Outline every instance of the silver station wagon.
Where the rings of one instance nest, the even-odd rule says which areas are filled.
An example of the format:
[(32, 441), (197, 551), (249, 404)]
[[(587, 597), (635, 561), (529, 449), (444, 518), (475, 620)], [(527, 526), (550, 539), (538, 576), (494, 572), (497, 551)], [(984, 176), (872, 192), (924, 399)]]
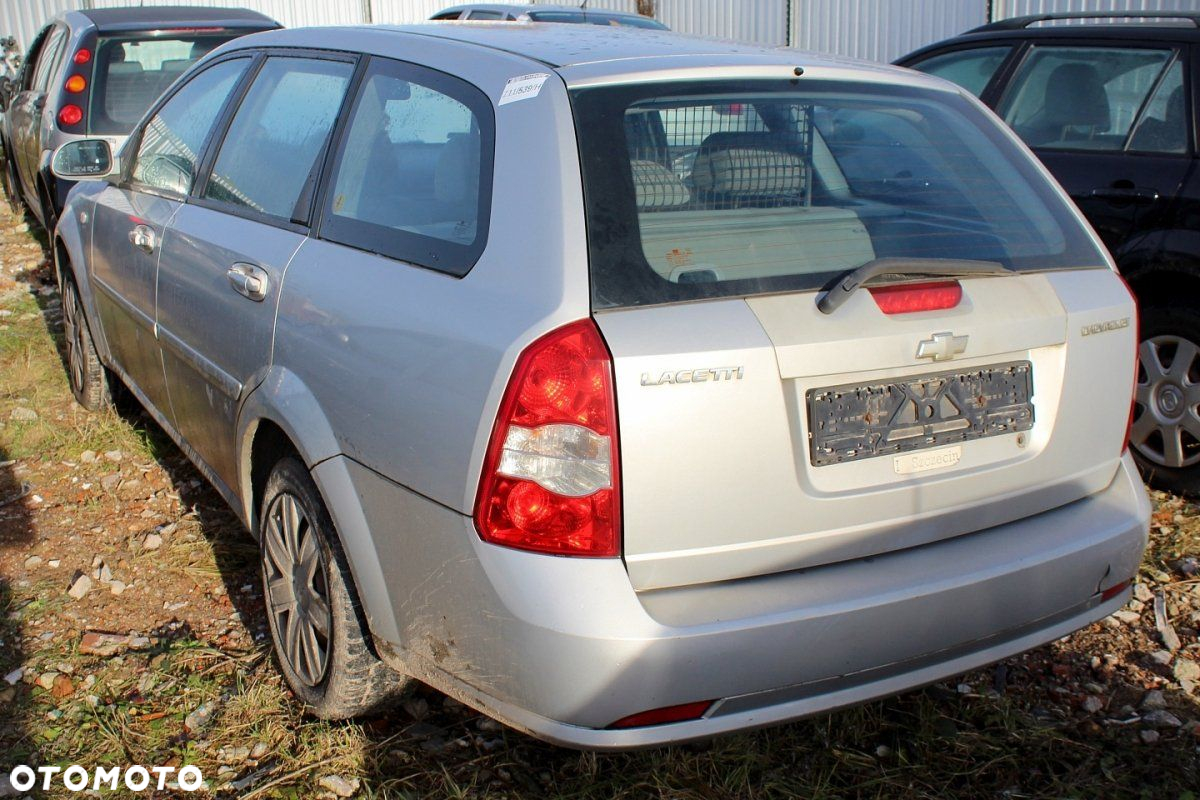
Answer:
[(1063, 636), (1120, 608), (1146, 541), (1150, 505), (1125, 448), (1135, 368), (1135, 306), (1094, 234), (1028, 150), (981, 105), (952, 84), (908, 71), (651, 31), (529, 23), (272, 31), (237, 39), (206, 56), (148, 111), (119, 155), (102, 140), (73, 141), (55, 153), (54, 168), (77, 185), (53, 240), (63, 290), (71, 386), (84, 406), (100, 407), (121, 380), (209, 478), (260, 541), (267, 612), (282, 674), (315, 715), (336, 719), (384, 709), (418, 679), (533, 736), (580, 748), (613, 749), (685, 741), (799, 718), (947, 678)]

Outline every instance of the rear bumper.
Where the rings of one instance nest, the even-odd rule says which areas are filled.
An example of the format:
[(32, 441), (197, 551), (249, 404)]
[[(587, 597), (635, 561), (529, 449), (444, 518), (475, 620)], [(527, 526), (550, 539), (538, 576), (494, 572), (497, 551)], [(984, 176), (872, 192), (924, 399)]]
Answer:
[[(338, 483), (337, 470), (354, 486), (383, 574), (384, 596), (363, 597), (375, 631), (395, 630), (393, 646), (406, 671), (469, 704), (552, 743), (591, 749), (619, 749), (682, 742), (813, 715), (944, 679), (1054, 640), (1107, 615), (1127, 601), (1126, 592), (1102, 603), (1100, 592), (1134, 575), (1147, 539), (1149, 501), (1128, 456), (1110, 486), (1099, 494), (1036, 517), (928, 546), (816, 569), (712, 585), (635, 593), (621, 562), (539, 556), (485, 545), (464, 516), (435, 505), (342, 458), (317, 467), (319, 483)], [(653, 727), (605, 730), (616, 719), (645, 710), (709, 699), (716, 700), (703, 719)]]

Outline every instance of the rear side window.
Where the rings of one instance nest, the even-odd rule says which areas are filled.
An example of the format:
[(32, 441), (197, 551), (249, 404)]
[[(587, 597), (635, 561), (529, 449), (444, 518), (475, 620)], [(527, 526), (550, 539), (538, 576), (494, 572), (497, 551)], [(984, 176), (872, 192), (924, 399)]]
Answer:
[(348, 62), (289, 57), (268, 57), (239, 106), (222, 143), (202, 196), (239, 209), (283, 220), (292, 220), (304, 186), (311, 182), (342, 102), (355, 65)]
[(883, 257), (991, 260), (1021, 271), (1104, 266), (1105, 260), (1070, 208), (1023, 153), (971, 102), (951, 92), (852, 83), (812, 82), (799, 87), (771, 82), (710, 83), (583, 88), (573, 94), (585, 183), (594, 307), (603, 308), (820, 288), (842, 272)]
[(65, 28), (57, 25), (49, 34), (39, 52), (35, 66), (32, 88), (38, 92), (46, 91), (53, 72), (53, 68), (56, 64), (64, 46), (67, 33)]
[(195, 61), (232, 37), (231, 33), (159, 37), (101, 37), (97, 43), (91, 84), (94, 88), (90, 103), (89, 133), (97, 134), (127, 134), (163, 92)]
[(384, 59), (373, 59), (356, 100), (331, 179), (320, 237), (455, 275), (465, 274), (477, 260), (486, 241), (494, 146), (494, 124), (490, 100), (475, 87), (443, 73)]
[(1030, 146), (1051, 149), (1101, 150), (1118, 151), (1123, 149), (1140, 112), (1175, 54), (1167, 49), (1056, 46), (1034, 47), (1022, 64), (997, 110), (1000, 115)]
[(251, 59), (241, 58), (220, 63), (202, 71), (176, 92), (147, 123), (142, 130), (132, 171), (133, 185), (186, 197), (192, 187), (199, 158), (217, 117), (235, 86), (249, 65)]
[(997, 70), (1011, 51), (1010, 46), (1001, 46), (955, 51), (934, 56), (917, 64), (911, 66), (915, 69), (948, 80), (960, 86), (976, 96), (981, 96)]

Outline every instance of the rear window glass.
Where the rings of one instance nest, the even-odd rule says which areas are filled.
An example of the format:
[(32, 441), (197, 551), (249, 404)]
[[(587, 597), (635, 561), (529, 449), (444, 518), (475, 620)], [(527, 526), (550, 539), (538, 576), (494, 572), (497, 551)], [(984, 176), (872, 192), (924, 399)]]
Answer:
[(102, 37), (98, 42), (94, 61), (93, 88), (90, 104), (89, 132), (96, 134), (127, 134), (141, 118), (152, 103), (194, 62), (221, 44), (234, 37), (234, 33), (192, 35), (163, 37)]
[(585, 183), (594, 307), (604, 308), (821, 288), (839, 274), (881, 257), (991, 260), (1021, 271), (1103, 266), (1106, 261), (1068, 206), (1021, 151), (968, 100), (947, 92), (852, 83), (717, 82), (587, 88), (573, 94)]

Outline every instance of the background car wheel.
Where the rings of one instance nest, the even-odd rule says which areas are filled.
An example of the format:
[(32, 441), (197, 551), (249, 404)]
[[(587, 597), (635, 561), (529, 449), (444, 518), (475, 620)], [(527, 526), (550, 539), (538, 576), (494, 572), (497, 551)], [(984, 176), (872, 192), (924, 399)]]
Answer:
[(305, 465), (293, 457), (278, 462), (267, 481), (259, 522), (262, 573), (269, 626), (282, 673), (296, 696), (320, 719), (344, 719), (384, 710), (406, 694), (412, 680), (387, 667), (375, 654), (347, 565), (331, 520)]
[(1187, 308), (1152, 307), (1141, 309), (1138, 380), (1135, 392), (1134, 420), (1130, 438), (1131, 449), (1147, 480), (1156, 488), (1179, 493), (1200, 494), (1200, 313)]
[(65, 345), (65, 363), (72, 392), (76, 399), (84, 408), (94, 411), (110, 405), (112, 401), (109, 372), (102, 364), (97, 353), (74, 279), (68, 274), (64, 279), (62, 290), (63, 321)]
[(14, 170), (15, 166), (11, 158), (6, 158), (3, 169), (0, 173), (0, 178), (3, 182), (3, 188), (7, 201), (12, 212), (17, 215), (23, 214), (24, 204), (20, 195), (19, 184)]

